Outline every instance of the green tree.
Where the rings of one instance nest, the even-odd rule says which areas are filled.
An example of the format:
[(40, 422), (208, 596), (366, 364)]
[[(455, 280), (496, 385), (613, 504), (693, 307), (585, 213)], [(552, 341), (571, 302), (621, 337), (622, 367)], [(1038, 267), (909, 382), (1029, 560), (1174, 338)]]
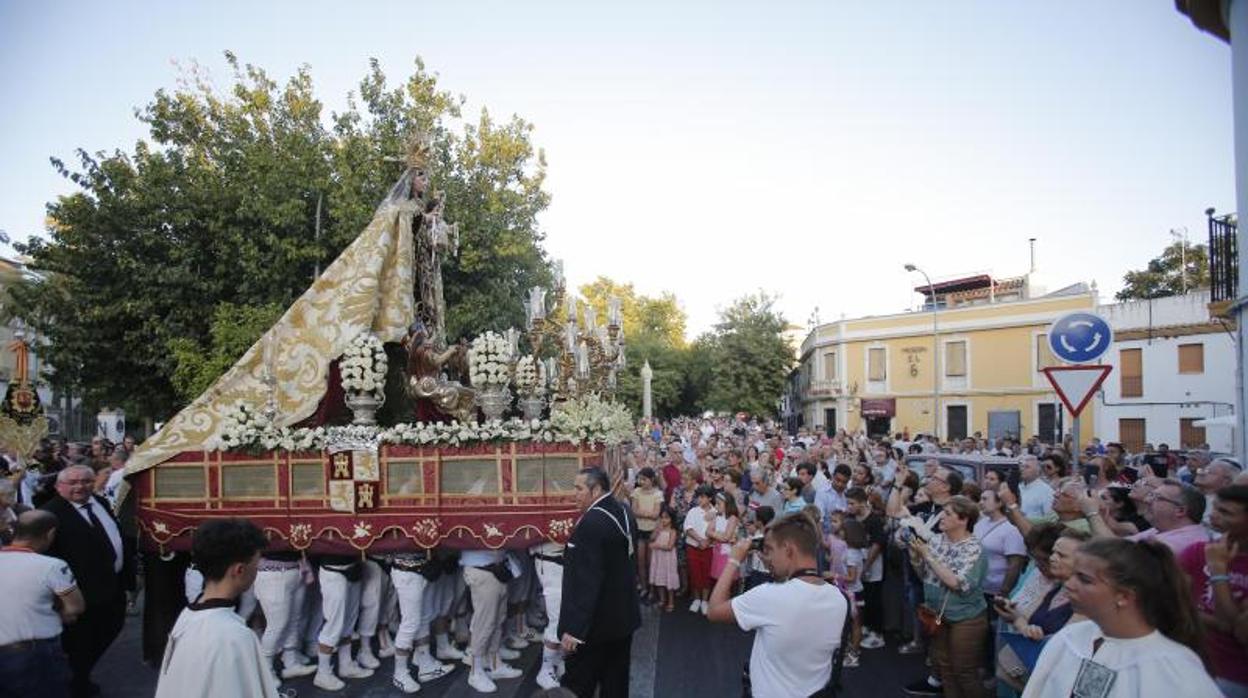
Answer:
[(437, 78), (417, 58), (412, 76), (392, 89), (375, 59), (344, 112), (332, 114), (327, 127), (306, 66), (281, 86), (258, 67), (243, 64), (227, 52), (234, 79), (228, 89), (219, 93), (199, 71), (191, 71), (174, 91), (160, 90), (137, 114), (150, 133), (129, 152), (79, 152), (76, 169), (54, 158), (53, 165), (81, 189), (50, 204), (48, 236), (18, 247), (44, 275), (43, 282), (20, 285), (11, 292), (19, 313), (51, 342), (44, 355), (59, 375), (93, 403), (119, 404), (142, 417), (166, 418), (216, 369), (225, 367), (264, 330), (250, 322), (271, 305), (286, 307), (358, 235), (401, 172), (405, 139), (418, 128), (432, 137), (434, 186), (447, 193), (446, 218), (461, 225), (459, 256), (446, 262), (444, 273), (450, 337), (522, 323), (521, 289), (550, 279), (535, 218), (547, 205), (544, 156), (530, 144), (531, 125), (516, 117), (499, 124), (484, 110), (472, 122), (462, 119), (463, 99), (439, 88)]
[(581, 297), (594, 308), (601, 323), (606, 321), (607, 299), (613, 296), (621, 300), (622, 325), (626, 339), (627, 368), (618, 377), (616, 399), (640, 415), (642, 396), (641, 368), (648, 360), (652, 368), (652, 405), (656, 415), (665, 418), (686, 413), (682, 410), (684, 397), (687, 392), (686, 379), (689, 356), (684, 336), (686, 316), (673, 293), (666, 292), (655, 298), (638, 294), (632, 284), (621, 283), (601, 275), (595, 280), (578, 288)]
[(787, 376), (793, 362), (793, 351), (782, 334), (788, 324), (775, 306), (775, 297), (759, 292), (738, 299), (720, 313), (720, 319), (711, 335), (698, 340), (709, 369), (707, 393), (705, 403), (709, 409), (731, 412), (741, 410), (757, 415), (770, 416), (775, 413), (776, 403), (784, 390)]
[(1149, 262), (1145, 269), (1130, 271), (1124, 275), (1124, 288), (1116, 294), (1116, 299), (1121, 301), (1164, 297), (1184, 293), (1185, 281), (1187, 291), (1208, 288), (1210, 283), (1210, 271), (1207, 244), (1192, 245), (1181, 242), (1175, 242), (1163, 250), (1162, 254)]
[(229, 303), (222, 303), (215, 309), (210, 328), (211, 344), (207, 351), (188, 338), (176, 338), (169, 341), (169, 348), (177, 365), (171, 379), (174, 387), (181, 399), (189, 402), (203, 392), (243, 354), (280, 316), (284, 308), (276, 304), (268, 304), (261, 306), (239, 306)]

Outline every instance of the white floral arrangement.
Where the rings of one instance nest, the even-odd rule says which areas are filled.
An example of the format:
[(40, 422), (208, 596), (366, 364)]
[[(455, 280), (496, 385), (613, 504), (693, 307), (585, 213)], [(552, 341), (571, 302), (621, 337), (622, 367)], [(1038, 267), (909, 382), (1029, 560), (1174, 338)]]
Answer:
[(222, 450), (273, 450), (280, 449), (299, 452), (322, 449), (327, 441), (325, 429), (321, 428), (303, 429), (291, 429), (287, 427), (278, 427), (261, 412), (242, 402), (238, 402), (225, 414), (220, 438)]
[(493, 331), (488, 331), (473, 339), (468, 352), (470, 383), (475, 387), (506, 385), (510, 379), (510, 366), (512, 359), (511, 346), (507, 339)]
[(632, 436), (631, 418), (625, 408), (591, 397), (560, 404), (550, 420), (525, 420), (516, 418), (475, 423), (454, 422), (406, 423), (386, 428), (358, 425), (294, 429), (276, 426), (253, 408), (240, 403), (225, 415), (220, 448), (228, 451), (283, 450), (301, 452), (323, 450), (330, 444), (343, 442), (421, 446), (459, 446), (493, 442), (582, 443), (613, 445), (623, 442)]
[(545, 366), (532, 355), (525, 355), (518, 360), (515, 369), (514, 383), (519, 393), (526, 395), (540, 395), (544, 394), (547, 380)]
[(626, 408), (616, 403), (602, 400), (595, 393), (556, 404), (552, 409), (550, 423), (559, 441), (602, 443), (608, 445), (616, 445), (632, 438), (634, 429), (632, 417)]
[(379, 400), (384, 398), (385, 383), (388, 366), (388, 359), (381, 341), (372, 333), (362, 333), (353, 339), (342, 356), (339, 366), (344, 390), (351, 393), (371, 395)]

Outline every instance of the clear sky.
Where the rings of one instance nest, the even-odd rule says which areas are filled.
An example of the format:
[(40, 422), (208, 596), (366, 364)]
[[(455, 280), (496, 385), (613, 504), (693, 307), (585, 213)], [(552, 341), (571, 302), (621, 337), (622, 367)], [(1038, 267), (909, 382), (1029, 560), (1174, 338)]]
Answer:
[(1002, 2), (565, 2), (22, 2), (10, 0), (0, 5), (0, 227), (17, 240), (41, 233), (45, 202), (71, 189), (48, 165), (49, 155), (72, 161), (74, 148), (131, 150), (144, 131), (132, 115), (158, 88), (175, 86), (178, 62), (199, 61), (226, 85), (225, 48), (283, 81), (301, 64), (309, 64), (328, 117), (377, 57), (393, 82), (406, 77), (417, 54), (441, 77), (441, 85), (502, 118), (515, 112), (535, 124), (534, 141), (547, 151), (552, 204), (541, 220), (549, 253), (564, 260), (573, 284), (604, 275), (634, 283), (642, 293), (675, 292), (689, 314), (691, 335), (711, 326), (718, 306), (757, 288), (778, 294), (788, 319), (804, 325), (817, 305), (821, 319), (901, 311), (921, 300), (910, 289), (922, 280), (901, 267), (912, 261), (938, 280), (972, 272), (1012, 275), (1027, 271), (1029, 237), (1038, 238), (1038, 268), (1059, 282), (1097, 281), (1104, 300), (1120, 287), (1123, 272), (1141, 266), (1170, 242), (1169, 229), (1186, 227), (1194, 243), (1205, 238), (1204, 208), (1234, 206), (1229, 47), (1194, 28), (1169, 0)]

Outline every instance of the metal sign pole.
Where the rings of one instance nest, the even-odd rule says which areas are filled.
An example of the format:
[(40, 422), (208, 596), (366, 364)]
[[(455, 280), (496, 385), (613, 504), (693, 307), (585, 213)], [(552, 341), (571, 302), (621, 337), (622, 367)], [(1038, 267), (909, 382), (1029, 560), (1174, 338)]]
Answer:
[(1082, 450), (1080, 431), (1080, 421), (1077, 415), (1072, 414), (1072, 452), (1071, 456), (1072, 462), (1071, 474), (1083, 475), (1079, 469), (1083, 466), (1080, 457)]

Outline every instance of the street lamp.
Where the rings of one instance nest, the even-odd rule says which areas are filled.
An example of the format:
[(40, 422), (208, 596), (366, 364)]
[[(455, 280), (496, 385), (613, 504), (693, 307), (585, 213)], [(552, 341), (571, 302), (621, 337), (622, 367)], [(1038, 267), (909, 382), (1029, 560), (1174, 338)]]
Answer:
[(932, 310), (933, 328), (933, 393), (934, 397), (933, 412), (933, 434), (939, 443), (940, 437), (940, 357), (938, 333), (938, 307), (934, 287), (927, 273), (913, 264), (908, 263), (903, 266), (907, 272), (918, 272), (922, 274), (927, 283)]

